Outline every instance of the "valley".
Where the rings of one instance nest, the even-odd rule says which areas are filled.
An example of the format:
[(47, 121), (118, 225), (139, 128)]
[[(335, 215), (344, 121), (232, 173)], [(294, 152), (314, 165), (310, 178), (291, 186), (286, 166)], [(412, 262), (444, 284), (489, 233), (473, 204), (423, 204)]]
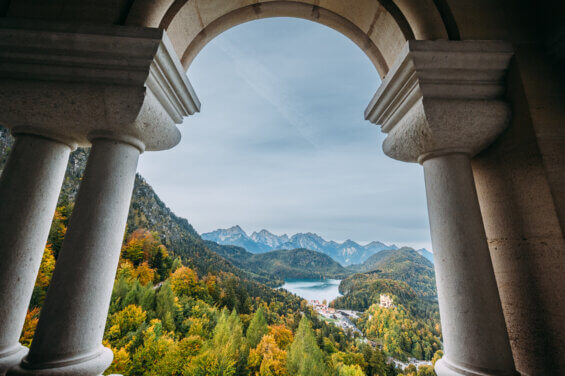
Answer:
[[(380, 347), (391, 360), (416, 364), (430, 360), (442, 347), (435, 277), (432, 261), (425, 254), (408, 247), (381, 250), (373, 253), (362, 264), (354, 264), (343, 267), (325, 253), (306, 249), (278, 250), (252, 253), (237, 245), (223, 245), (207, 241), (209, 247), (247, 272), (262, 272), (285, 281), (283, 288), (305, 299), (324, 320), (354, 334)], [(234, 237), (222, 236), (223, 242), (239, 243), (240, 236)], [(382, 307), (383, 296), (392, 301), (391, 306)], [(342, 314), (343, 309), (354, 313), (354, 317)], [(236, 233), (242, 234), (241, 228), (234, 226)]]
[[(406, 360), (413, 356), (429, 360), (440, 354), (439, 325), (433, 330), (436, 319), (429, 269), (434, 270), (430, 262), (416, 251), (391, 246), (387, 249), (349, 252), (354, 258), (333, 257), (327, 254), (332, 247), (347, 246), (357, 249), (354, 242), (328, 242), (313, 234), (304, 234), (315, 243), (304, 242), (302, 236), (282, 237), (279, 244), (264, 231), (252, 235), (253, 241), (268, 244), (259, 252), (251, 252), (237, 245), (219, 244), (202, 238), (186, 219), (176, 216), (163, 202), (144, 178), (137, 174), (104, 337), (104, 345), (114, 352), (114, 361), (106, 373), (129, 375), (200, 375), (217, 374), (254, 375), (263, 367), (270, 367), (272, 375), (309, 374), (302, 362), (305, 353), (313, 360), (319, 375), (392, 376), (403, 375), (402, 370), (393, 359)], [(23, 345), (30, 346), (66, 231), (88, 155), (88, 149), (78, 148), (71, 155), (21, 338)], [(9, 134), (0, 128), (0, 172), (13, 142)], [(380, 293), (390, 293), (396, 306), (388, 312), (377, 312)], [(331, 301), (325, 312), (305, 300)], [(343, 319), (331, 317), (332, 310), (358, 313)], [(315, 250), (303, 247), (313, 243), (331, 247)], [(298, 248), (275, 249), (278, 245), (302, 245)], [(399, 332), (399, 324), (412, 329)], [(376, 322), (377, 315), (385, 320)], [(395, 339), (390, 344), (384, 338)], [(372, 257), (383, 253), (386, 257)], [(362, 258), (365, 262), (353, 264)]]

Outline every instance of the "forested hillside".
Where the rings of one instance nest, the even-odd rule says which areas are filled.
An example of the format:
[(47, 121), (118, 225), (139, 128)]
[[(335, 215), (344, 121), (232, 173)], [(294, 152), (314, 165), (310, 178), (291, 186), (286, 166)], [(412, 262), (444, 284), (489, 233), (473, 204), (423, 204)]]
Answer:
[(256, 254), (248, 252), (243, 248), (235, 246), (221, 245), (210, 241), (206, 241), (206, 245), (212, 250), (223, 256), (238, 267), (251, 273), (262, 273), (273, 276), (281, 280), (288, 279), (301, 279), (306, 278), (310, 279), (343, 278), (350, 274), (349, 271), (344, 268), (330, 257), (322, 253), (306, 249), (279, 250)]
[(405, 282), (409, 285), (422, 297), (429, 298), (433, 298), (437, 297), (434, 267), (431, 262), (412, 248), (404, 247), (397, 250), (386, 250), (375, 254), (365, 261), (363, 264), (350, 266), (349, 269), (356, 272), (369, 272), (374, 275), (374, 278), (391, 279)]
[[(274, 282), (268, 274), (246, 272), (216, 253), (210, 250), (186, 220), (175, 216), (164, 204), (141, 176), (137, 177), (103, 341), (114, 353), (114, 361), (105, 374), (142, 375), (247, 375), (394, 376), (402, 374), (386, 357), (387, 352), (372, 346), (334, 326), (323, 321), (300, 298), (281, 290), (273, 289), (258, 281)], [(21, 339), (26, 346), (30, 345), (66, 230), (88, 153), (87, 149), (78, 149), (72, 153), (58, 205), (43, 257)], [(0, 150), (4, 153), (10, 148), (11, 138), (0, 129)], [(417, 375), (430, 375), (431, 369), (421, 367)], [(5, 161), (5, 153), (0, 158), (0, 171)]]
[[(431, 262), (410, 247), (392, 251), (382, 251), (372, 256), (360, 265), (349, 266), (350, 270), (364, 271), (366, 273), (356, 273), (341, 281), (339, 288), (343, 296), (337, 298), (332, 304), (336, 308), (352, 309), (364, 312), (357, 324), (367, 337), (380, 343), (386, 354), (401, 359), (412, 357), (419, 359), (431, 359), (436, 352), (441, 349), (441, 335), (434, 270)], [(393, 307), (380, 306), (380, 299), (382, 295), (390, 296), (394, 303)]]
[[(146, 181), (137, 173), (127, 222), (126, 235), (130, 234), (137, 229), (143, 229), (156, 232), (171, 254), (176, 257), (180, 257), (183, 262), (195, 270), (200, 275), (205, 275), (210, 272), (230, 272), (240, 277), (266, 283), (273, 283), (270, 277), (251, 275), (235, 267), (229, 262), (205, 246), (203, 241), (186, 219), (178, 217), (164, 204)], [(89, 153), (88, 149), (79, 148), (71, 153), (60, 195), (58, 205), (65, 213), (70, 215)], [(2, 129), (0, 145), (12, 145), (11, 137)], [(58, 253), (57, 246), (54, 254)]]
[(265, 274), (247, 273), (238, 268), (215, 252), (211, 251), (186, 219), (178, 217), (162, 202), (153, 190), (142, 177), (137, 174), (127, 224), (127, 233), (136, 229), (141, 228), (157, 232), (165, 245), (174, 255), (180, 257), (184, 263), (197, 271), (200, 276), (209, 273), (215, 273), (220, 271), (229, 272), (243, 278), (273, 285), (280, 282)]

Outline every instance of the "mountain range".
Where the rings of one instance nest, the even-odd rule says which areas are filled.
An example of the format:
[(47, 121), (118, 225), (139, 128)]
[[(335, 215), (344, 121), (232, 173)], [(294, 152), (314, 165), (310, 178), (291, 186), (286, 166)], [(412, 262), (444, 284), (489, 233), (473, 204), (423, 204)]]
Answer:
[[(378, 241), (371, 242), (366, 245), (361, 245), (351, 240), (347, 240), (341, 243), (333, 241), (328, 241), (314, 233), (298, 233), (289, 237), (287, 234), (281, 235), (276, 235), (264, 229), (258, 232), (253, 232), (250, 236), (238, 225), (225, 229), (220, 229), (210, 232), (202, 234), (201, 237), (206, 240), (215, 242), (219, 244), (239, 246), (252, 253), (258, 254), (281, 249), (307, 249), (316, 251), (327, 255), (344, 266), (355, 264), (361, 264), (373, 255), (386, 250), (396, 250), (399, 248), (395, 245), (387, 245)], [(433, 263), (433, 254), (422, 247), (422, 249), (415, 251)]]
[(289, 250), (285, 249), (270, 251), (262, 253), (251, 253), (241, 247), (229, 245), (223, 245), (210, 241), (204, 241), (207, 247), (229, 261), (235, 266), (251, 274), (259, 273), (270, 276), (277, 281), (289, 279), (317, 279), (334, 278), (339, 279), (347, 277), (351, 272), (327, 255), (323, 253), (302, 248)]

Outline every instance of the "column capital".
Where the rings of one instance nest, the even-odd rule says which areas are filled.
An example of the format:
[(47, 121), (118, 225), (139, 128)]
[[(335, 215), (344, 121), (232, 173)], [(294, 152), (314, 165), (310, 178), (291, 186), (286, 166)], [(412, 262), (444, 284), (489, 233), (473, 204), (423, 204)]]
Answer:
[(199, 111), (200, 103), (164, 29), (108, 25), (74, 25), (2, 19), (0, 23), (0, 122), (10, 128), (19, 127), (41, 130), (42, 135), (52, 134), (54, 139), (63, 134), (67, 143), (71, 140), (82, 146), (89, 146), (88, 135), (94, 132), (103, 132), (136, 138), (142, 142), (147, 150), (161, 150), (173, 147), (180, 141), (180, 132), (175, 125), (182, 122), (184, 117)]
[(513, 54), (511, 44), (501, 41), (434, 41), (412, 40), (406, 43), (396, 62), (387, 75), (365, 111), (365, 119), (381, 126), (382, 132), (388, 133), (383, 145), (384, 152), (392, 158), (408, 162), (417, 162), (437, 153), (462, 152), (472, 156), (490, 144), (506, 128), (510, 115), (510, 108), (504, 99), (506, 89), (505, 82), (506, 72)]

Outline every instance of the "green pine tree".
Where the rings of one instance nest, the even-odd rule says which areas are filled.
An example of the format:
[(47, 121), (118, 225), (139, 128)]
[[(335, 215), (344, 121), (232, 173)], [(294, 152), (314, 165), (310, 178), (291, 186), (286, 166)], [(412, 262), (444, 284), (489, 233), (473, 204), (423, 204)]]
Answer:
[(156, 295), (156, 315), (162, 322), (164, 328), (169, 331), (174, 331), (175, 329), (174, 312), (175, 314), (175, 305), (174, 294), (171, 287), (169, 281), (166, 281), (160, 288), (158, 293)]
[(287, 360), (287, 368), (290, 374), (298, 376), (323, 376), (328, 374), (327, 367), (323, 353), (317, 344), (315, 336), (310, 323), (307, 318), (303, 316), (296, 331), (295, 338), (290, 347)]
[(246, 333), (247, 340), (250, 347), (255, 348), (260, 342), (263, 336), (268, 333), (268, 326), (263, 312), (263, 308), (259, 306), (259, 308), (255, 313), (253, 318), (251, 321)]
[(189, 372), (196, 376), (204, 375), (208, 376), (212, 375), (217, 376), (229, 376), (239, 374), (238, 370), (243, 370), (245, 364), (243, 355), (246, 355), (243, 333), (243, 327), (239, 316), (235, 310), (230, 315), (225, 308), (221, 314), (215, 327), (213, 337), (209, 344), (202, 354), (198, 357), (196, 369)]

